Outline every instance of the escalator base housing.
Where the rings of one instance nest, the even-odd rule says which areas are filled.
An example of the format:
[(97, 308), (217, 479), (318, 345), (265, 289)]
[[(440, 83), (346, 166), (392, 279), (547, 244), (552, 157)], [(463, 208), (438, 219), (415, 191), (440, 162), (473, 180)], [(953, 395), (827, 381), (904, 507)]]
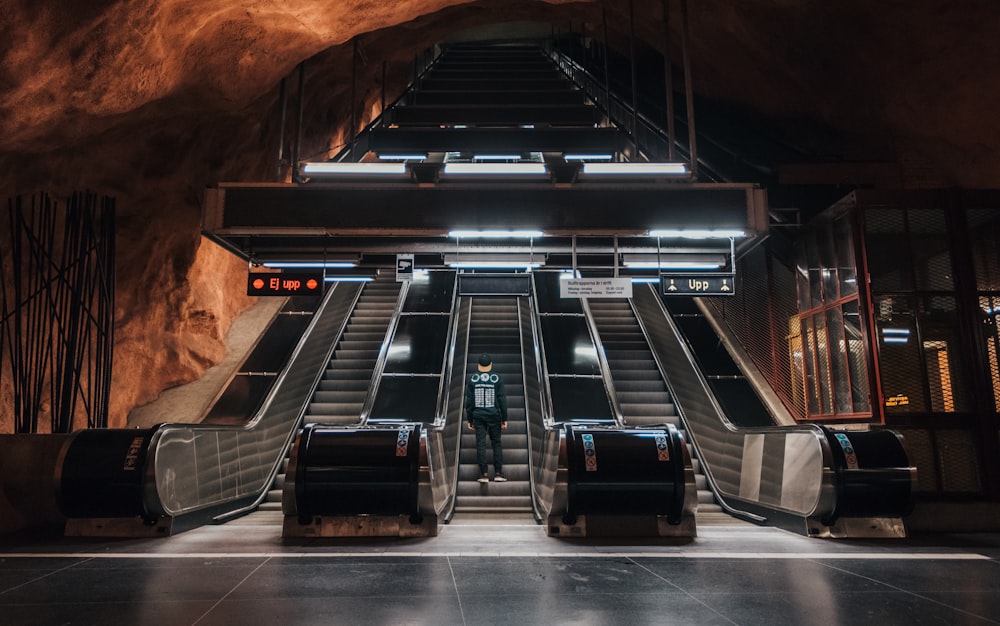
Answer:
[(665, 516), (615, 515), (578, 515), (571, 525), (561, 516), (555, 515), (549, 516), (546, 528), (548, 536), (559, 538), (588, 537), (650, 537), (654, 536), (667, 537), (697, 537), (695, 518), (693, 513), (683, 515), (680, 524), (670, 524)]
[(438, 535), (438, 519), (436, 515), (424, 515), (418, 524), (412, 523), (408, 515), (358, 515), (352, 516), (327, 515), (315, 516), (305, 524), (301, 524), (297, 516), (285, 516), (282, 537), (429, 537)]

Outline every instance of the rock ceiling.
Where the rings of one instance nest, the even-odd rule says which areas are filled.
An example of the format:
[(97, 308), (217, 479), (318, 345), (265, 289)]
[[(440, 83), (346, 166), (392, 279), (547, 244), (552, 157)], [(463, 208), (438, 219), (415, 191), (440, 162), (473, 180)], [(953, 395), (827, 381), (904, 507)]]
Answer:
[[(627, 51), (628, 1), (576, 2), (553, 0), (128, 0), (3, 0), (0, 15), (0, 184), (5, 196), (47, 190), (57, 195), (84, 188), (116, 196), (119, 205), (117, 335), (111, 424), (123, 426), (128, 410), (155, 397), (162, 389), (194, 379), (222, 355), (224, 334), (234, 316), (251, 303), (241, 295), (244, 265), (200, 239), (200, 204), (203, 187), (224, 180), (273, 180), (278, 139), (278, 84), (308, 59), (304, 154), (322, 154), (341, 143), (350, 117), (350, 54), (354, 37), (360, 42), (359, 98), (367, 117), (378, 112), (382, 60), (386, 62), (390, 92), (404, 86), (415, 53), (463, 29), (494, 23), (533, 21), (580, 29), (582, 24), (599, 37), (602, 7), (607, 9), (612, 45)], [(846, 1), (832, 3), (813, 0), (689, 0), (694, 85), (697, 94), (755, 113), (789, 141), (816, 141), (805, 129), (823, 128), (842, 158), (920, 164), (945, 185), (995, 188), (1000, 177), (1000, 11), (992, 0)], [(637, 36), (653, 49), (662, 46), (661, 0), (635, 0)], [(0, 416), (0, 432), (9, 432), (9, 416)], [(227, 279), (237, 289), (219, 289)]]

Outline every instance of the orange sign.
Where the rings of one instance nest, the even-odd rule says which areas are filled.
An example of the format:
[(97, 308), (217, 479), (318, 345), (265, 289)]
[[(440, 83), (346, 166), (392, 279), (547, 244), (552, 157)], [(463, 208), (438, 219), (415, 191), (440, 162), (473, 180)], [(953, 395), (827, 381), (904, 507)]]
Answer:
[(323, 277), (322, 273), (249, 273), (247, 294), (257, 296), (318, 295), (322, 294)]

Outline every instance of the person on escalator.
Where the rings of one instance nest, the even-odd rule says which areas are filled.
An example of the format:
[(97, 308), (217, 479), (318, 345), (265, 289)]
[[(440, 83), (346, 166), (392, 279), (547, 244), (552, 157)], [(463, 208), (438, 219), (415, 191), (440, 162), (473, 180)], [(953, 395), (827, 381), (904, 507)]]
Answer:
[(502, 378), (493, 371), (492, 357), (488, 354), (482, 354), (478, 361), (478, 372), (470, 376), (466, 382), (465, 405), (465, 413), (469, 430), (475, 430), (476, 436), (477, 458), (480, 471), (479, 483), (489, 483), (486, 443), (488, 435), (492, 445), (495, 476), (494, 482), (503, 482), (507, 480), (503, 473), (501, 432), (507, 429), (508, 414), (505, 390)]

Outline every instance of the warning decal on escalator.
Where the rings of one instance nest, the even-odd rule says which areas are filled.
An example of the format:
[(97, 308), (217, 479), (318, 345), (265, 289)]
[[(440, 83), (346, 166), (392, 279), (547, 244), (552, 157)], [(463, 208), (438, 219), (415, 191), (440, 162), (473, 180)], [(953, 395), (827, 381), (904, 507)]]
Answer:
[(403, 457), (407, 456), (408, 445), (411, 432), (410, 428), (404, 428), (399, 431), (396, 446), (396, 457)]
[(658, 453), (658, 461), (670, 461), (670, 455), (666, 436), (660, 435), (655, 437), (655, 440)]
[(596, 449), (594, 443), (593, 435), (582, 435), (582, 439), (585, 456), (585, 468), (587, 472), (597, 471)]
[(836, 433), (835, 436), (842, 448), (845, 456), (845, 461), (848, 469), (858, 469), (859, 466), (857, 457), (854, 449), (847, 435), (842, 433)]

